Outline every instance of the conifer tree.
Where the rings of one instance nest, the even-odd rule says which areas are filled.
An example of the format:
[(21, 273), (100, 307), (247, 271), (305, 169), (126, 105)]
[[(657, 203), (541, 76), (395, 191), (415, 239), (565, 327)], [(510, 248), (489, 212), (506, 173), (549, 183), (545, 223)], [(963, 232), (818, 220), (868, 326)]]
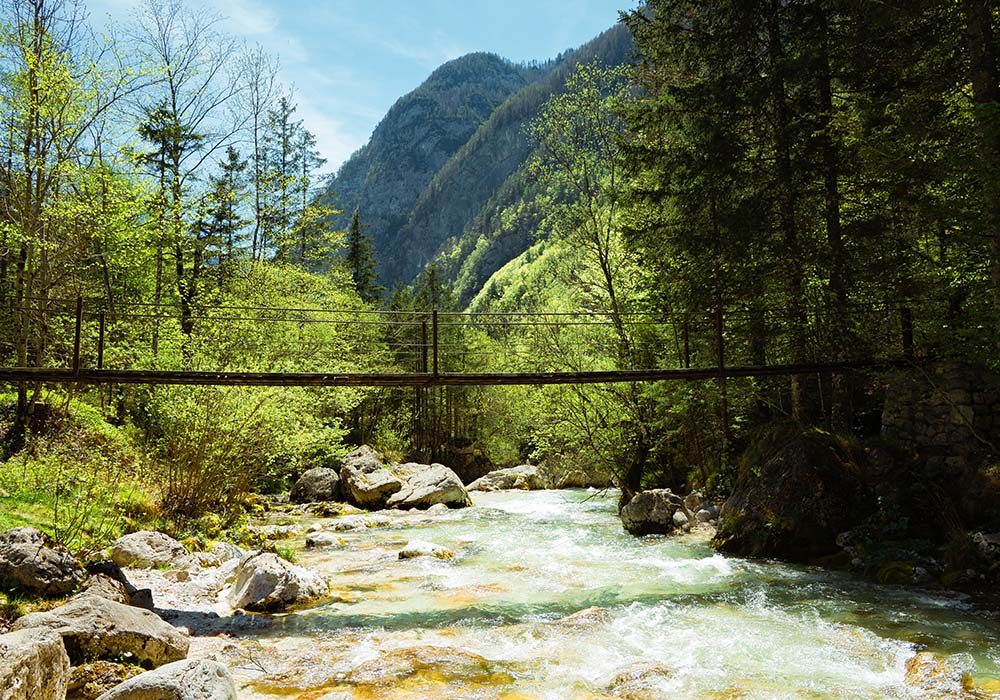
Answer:
[(365, 227), (361, 222), (359, 209), (355, 209), (347, 234), (345, 262), (356, 287), (359, 296), (366, 303), (373, 303), (379, 300), (385, 288), (376, 284), (374, 245), (372, 241), (363, 231)]

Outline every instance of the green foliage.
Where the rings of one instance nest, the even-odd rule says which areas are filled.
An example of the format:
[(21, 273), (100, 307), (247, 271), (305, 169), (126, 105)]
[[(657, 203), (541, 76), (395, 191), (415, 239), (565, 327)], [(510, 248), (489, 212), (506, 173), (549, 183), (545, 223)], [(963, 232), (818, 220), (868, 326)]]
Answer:
[[(82, 401), (72, 400), (59, 407), (51, 406), (52, 414), (42, 430), (29, 436), (26, 447), (6, 461), (0, 471), (0, 490), (5, 493), (0, 519), (0, 530), (26, 524), (45, 530), (56, 541), (77, 550), (96, 550), (122, 533), (131, 516), (139, 515), (148, 518), (150, 514), (142, 505), (149, 487), (147, 481), (151, 463), (139, 445), (134, 431), (107, 423), (96, 409)], [(58, 400), (58, 395), (52, 395), (49, 400)]]

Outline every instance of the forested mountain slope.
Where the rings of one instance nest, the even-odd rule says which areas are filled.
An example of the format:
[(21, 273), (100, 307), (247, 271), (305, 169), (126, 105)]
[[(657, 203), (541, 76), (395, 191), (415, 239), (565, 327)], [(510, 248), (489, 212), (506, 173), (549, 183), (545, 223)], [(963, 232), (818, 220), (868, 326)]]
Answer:
[[(448, 277), (454, 282), (462, 272), (461, 261), (482, 236), (495, 239), (497, 207), (519, 200), (529, 187), (522, 173), (509, 185), (504, 184), (522, 168), (532, 149), (524, 130), (550, 95), (561, 91), (568, 76), (579, 63), (596, 59), (611, 66), (626, 60), (631, 51), (630, 34), (622, 27), (615, 27), (577, 50), (540, 65), (519, 66), (485, 53), (470, 54), (438, 68), (424, 84), (398, 101), (375, 130), (369, 143), (344, 164), (324, 196), (343, 211), (334, 224), (345, 229), (356, 207), (376, 246), (378, 282), (390, 288), (411, 282), (443, 248), (449, 251)], [(533, 226), (522, 226), (490, 255), (479, 254), (474, 272), (466, 273), (468, 290), (462, 295), (468, 299), (494, 270), (525, 249), (532, 239)]]
[[(497, 107), (544, 69), (519, 67), (492, 54), (473, 53), (449, 62), (434, 71), (422, 85), (396, 102), (376, 128), (369, 142), (343, 165), (324, 197), (344, 212), (334, 222), (338, 228), (347, 228), (354, 209), (360, 210), (368, 232), (381, 252), (395, 246), (399, 230), (404, 226), (417, 198), (448, 159), (461, 148)], [(378, 269), (380, 280), (391, 284), (400, 277), (399, 271), (387, 266), (383, 260)]]

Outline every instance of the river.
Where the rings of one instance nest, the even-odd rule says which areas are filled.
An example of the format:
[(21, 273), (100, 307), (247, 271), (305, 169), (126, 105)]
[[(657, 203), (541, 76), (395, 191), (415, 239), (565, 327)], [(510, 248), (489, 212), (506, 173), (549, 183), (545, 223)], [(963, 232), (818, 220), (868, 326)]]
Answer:
[[(474, 507), (435, 515), (405, 514), (397, 526), (340, 533), (342, 541), (329, 548), (298, 551), (298, 562), (329, 576), (336, 594), (332, 601), (278, 618), (271, 629), (226, 645), (227, 660), (236, 667), (241, 699), (338, 700), (365, 698), (502, 698), (507, 700), (592, 698), (843, 699), (922, 698), (928, 695), (903, 684), (907, 660), (923, 648), (944, 655), (988, 686), (1000, 678), (1000, 624), (975, 614), (960, 595), (867, 584), (844, 574), (771, 562), (741, 560), (716, 554), (702, 538), (632, 537), (624, 533), (614, 511), (618, 494), (569, 491), (474, 493)], [(455, 558), (398, 560), (397, 551), (412, 538), (451, 548)]]

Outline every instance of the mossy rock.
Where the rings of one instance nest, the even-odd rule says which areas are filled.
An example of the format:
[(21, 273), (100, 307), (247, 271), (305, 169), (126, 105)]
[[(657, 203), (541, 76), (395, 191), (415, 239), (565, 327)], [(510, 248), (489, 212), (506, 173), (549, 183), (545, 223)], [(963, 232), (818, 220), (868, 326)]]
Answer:
[(838, 554), (837, 535), (859, 524), (878, 508), (875, 495), (865, 476), (865, 453), (859, 446), (821, 431), (813, 430), (790, 435), (783, 430), (779, 440), (769, 436), (748, 450), (748, 454), (763, 460), (762, 464), (745, 464), (740, 477), (722, 512), (715, 544), (721, 550), (743, 556), (773, 557), (794, 561), (811, 562)]

